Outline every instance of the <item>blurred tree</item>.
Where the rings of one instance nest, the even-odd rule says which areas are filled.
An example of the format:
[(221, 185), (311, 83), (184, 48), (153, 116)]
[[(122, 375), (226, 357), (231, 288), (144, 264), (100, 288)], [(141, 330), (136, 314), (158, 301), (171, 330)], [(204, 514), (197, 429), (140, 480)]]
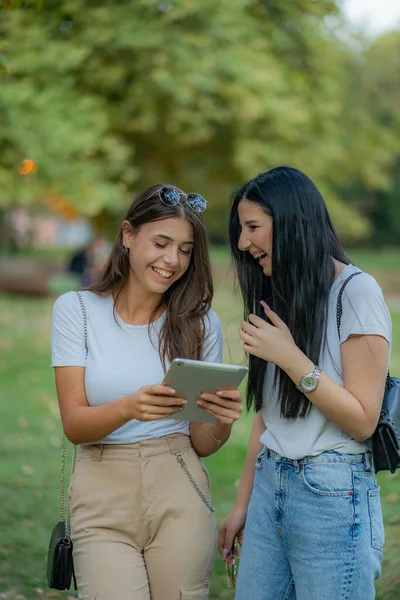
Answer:
[(400, 51), (400, 31), (394, 31), (381, 37), (352, 57), (348, 65), (347, 111), (344, 116), (344, 125), (352, 135), (347, 135), (346, 146), (353, 163), (347, 174), (347, 179), (341, 181), (340, 195), (346, 195), (352, 206), (363, 210), (373, 225), (372, 240), (377, 244), (389, 244), (398, 245), (400, 240)]
[[(394, 148), (390, 134), (379, 144), (382, 125), (369, 116), (370, 106), (365, 102), (351, 108), (355, 99), (347, 94), (354, 83), (354, 60), (347, 44), (338, 36), (338, 9), (334, 0), (201, 0), (126, 0), (103, 2), (76, 0), (48, 1), (42, 11), (9, 10), (3, 13), (0, 23), (0, 53), (9, 66), (0, 76), (0, 206), (32, 201), (44, 194), (64, 197), (83, 213), (95, 217), (97, 225), (105, 230), (129, 203), (128, 194), (156, 182), (169, 181), (189, 191), (198, 191), (210, 199), (206, 220), (214, 241), (225, 240), (230, 191), (257, 173), (280, 164), (289, 164), (306, 171), (323, 191), (339, 231), (350, 241), (369, 234), (369, 223), (345, 194), (349, 180), (378, 189), (386, 187)], [(37, 172), (21, 176), (18, 169), (24, 159), (31, 159), (38, 164)], [(371, 127), (358, 127), (366, 121)]]

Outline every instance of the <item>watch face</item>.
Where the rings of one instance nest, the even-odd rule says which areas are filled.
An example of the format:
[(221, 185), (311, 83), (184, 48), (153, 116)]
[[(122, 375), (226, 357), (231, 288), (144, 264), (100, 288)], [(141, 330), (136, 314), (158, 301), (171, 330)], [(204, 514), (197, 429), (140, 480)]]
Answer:
[(301, 383), (301, 387), (306, 391), (312, 391), (316, 388), (318, 383), (318, 379), (313, 375), (308, 375), (303, 378), (303, 379)]

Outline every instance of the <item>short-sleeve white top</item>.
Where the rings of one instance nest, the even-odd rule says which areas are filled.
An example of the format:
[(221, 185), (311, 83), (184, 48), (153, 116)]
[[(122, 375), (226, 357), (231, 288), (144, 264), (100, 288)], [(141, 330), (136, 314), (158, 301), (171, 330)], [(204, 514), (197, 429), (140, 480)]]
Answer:
[[(345, 342), (351, 334), (380, 335), (389, 342), (389, 361), (392, 335), (391, 317), (380, 287), (373, 277), (364, 272), (352, 278), (345, 287), (342, 298), (342, 312), (340, 334), (340, 343), (337, 328), (336, 308), (339, 290), (344, 282), (352, 273), (361, 270), (352, 265), (347, 265), (332, 284), (328, 300), (328, 307), (326, 340), (321, 352), (318, 364), (322, 371), (338, 384), (343, 386), (343, 375), (340, 352), (340, 344)], [(283, 456), (295, 460), (308, 456), (315, 456), (325, 451), (336, 451), (342, 453), (357, 454), (369, 448), (369, 442), (359, 443), (326, 418), (322, 412), (314, 405), (306, 418), (288, 419), (282, 418), (273, 387), (275, 365), (268, 363), (264, 380), (262, 417), (267, 428), (260, 440), (265, 446)]]
[[(114, 305), (112, 296), (103, 297), (89, 291), (82, 291), (81, 295), (86, 309), (88, 333), (88, 357), (85, 350), (83, 316), (78, 296), (74, 291), (61, 295), (54, 304), (52, 332), (52, 367), (79, 366), (85, 367), (85, 391), (90, 406), (100, 406), (136, 391), (143, 386), (159, 383), (163, 380), (164, 372), (158, 350), (159, 333), (164, 319), (163, 315), (149, 327), (147, 325), (137, 326), (124, 323), (117, 313), (114, 317)], [(131, 421), (96, 443), (125, 444), (163, 436), (174, 433), (189, 434), (189, 422), (169, 418), (152, 422)], [(222, 362), (222, 334), (220, 321), (215, 312), (211, 309), (205, 317), (206, 335), (203, 351), (203, 359), (209, 362)]]

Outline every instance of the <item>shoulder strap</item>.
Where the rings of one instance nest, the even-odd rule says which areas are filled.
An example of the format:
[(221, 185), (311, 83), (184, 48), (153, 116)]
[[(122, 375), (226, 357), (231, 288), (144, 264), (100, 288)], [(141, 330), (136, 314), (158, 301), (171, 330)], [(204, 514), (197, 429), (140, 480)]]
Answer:
[[(67, 493), (65, 481), (66, 448), (66, 437), (63, 431), (62, 436), (61, 472), (60, 497), (60, 520), (65, 523), (66, 536), (70, 537), (70, 516), (67, 498)], [(79, 300), (82, 312), (84, 329), (84, 340), (86, 355), (88, 355), (88, 332), (86, 308), (82, 298), (81, 293), (76, 291)], [(70, 478), (71, 479), (75, 468), (76, 446), (73, 444)]]
[(87, 317), (86, 308), (81, 294), (80, 291), (76, 291), (80, 304), (83, 318), (84, 330), (84, 342), (85, 346), (86, 356), (87, 358), (88, 352), (88, 332)]
[[(336, 308), (337, 323), (338, 337), (340, 342), (340, 330), (342, 311), (342, 296), (345, 288), (347, 284), (353, 277), (362, 273), (362, 271), (358, 271), (351, 274), (343, 283), (339, 291), (337, 301), (337, 310)], [(386, 388), (390, 388), (393, 384), (391, 380), (390, 372), (388, 369), (386, 380)]]
[(340, 340), (340, 331), (342, 312), (342, 298), (344, 290), (346, 286), (353, 277), (362, 273), (361, 271), (358, 271), (353, 273), (348, 277), (346, 279), (343, 283), (339, 291), (337, 300), (336, 313), (337, 327), (339, 342)]

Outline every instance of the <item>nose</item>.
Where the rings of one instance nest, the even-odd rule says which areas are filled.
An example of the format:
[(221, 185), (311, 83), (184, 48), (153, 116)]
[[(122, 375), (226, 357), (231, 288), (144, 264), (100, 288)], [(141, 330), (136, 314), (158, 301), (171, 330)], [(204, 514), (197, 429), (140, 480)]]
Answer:
[(247, 236), (246, 236), (244, 231), (242, 229), (238, 242), (238, 246), (239, 250), (244, 251), (248, 250), (251, 244), (250, 240), (248, 240)]
[(178, 248), (169, 247), (167, 253), (166, 251), (163, 258), (165, 263), (171, 267), (178, 265), (179, 261), (179, 257), (178, 252), (179, 252)]

